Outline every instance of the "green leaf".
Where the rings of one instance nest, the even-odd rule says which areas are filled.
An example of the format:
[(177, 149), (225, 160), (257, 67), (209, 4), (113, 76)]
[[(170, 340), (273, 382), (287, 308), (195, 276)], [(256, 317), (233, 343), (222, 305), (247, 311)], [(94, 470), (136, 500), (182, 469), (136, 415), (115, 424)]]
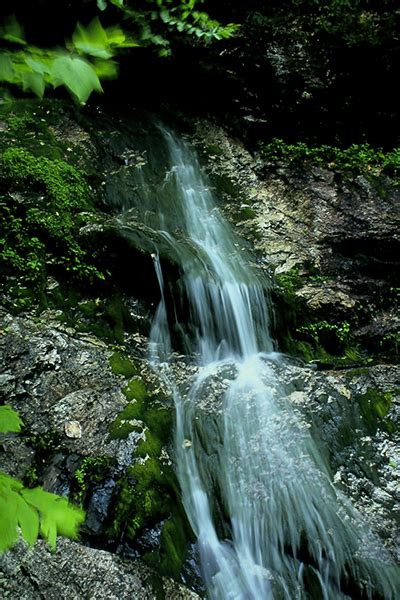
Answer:
[(5, 406), (0, 406), (0, 433), (9, 433), (7, 432), (19, 433), (23, 424), (23, 422), (20, 417), (19, 414), (8, 405), (3, 405)]
[(26, 45), (26, 42), (24, 38), (24, 32), (22, 27), (14, 15), (13, 15), (7, 19), (4, 27), (0, 28), (0, 38), (4, 39), (10, 42), (16, 43), (22, 45)]
[(97, 0), (97, 7), (102, 11), (106, 10), (107, 4), (106, 0)]
[(85, 29), (79, 22), (72, 37), (72, 41), (74, 46), (80, 53), (87, 54), (101, 58), (110, 58), (113, 54), (110, 49), (107, 33), (101, 24), (99, 19), (96, 16)]
[(40, 526), (42, 535), (48, 540), (51, 547), (54, 547), (56, 533), (75, 539), (78, 534), (78, 529), (84, 518), (84, 512), (80, 509), (72, 505), (65, 499), (45, 491), (39, 487), (34, 489), (26, 489), (22, 490), (22, 495), (25, 501), (38, 510), (40, 514)]
[(56, 545), (57, 529), (56, 525), (49, 515), (45, 514), (41, 517), (40, 529), (41, 535), (47, 540), (49, 545), (52, 550), (55, 550)]
[(0, 472), (0, 553), (11, 547), (18, 539), (19, 526), (22, 535), (29, 545), (33, 545), (37, 538), (40, 530), (41, 535), (47, 540), (51, 548), (55, 548), (57, 535), (64, 535), (71, 538), (77, 538), (78, 530), (85, 517), (84, 511), (77, 507), (70, 505), (67, 500), (56, 495), (45, 491), (41, 488), (25, 489), (21, 482), (5, 474)]
[(10, 57), (4, 54), (5, 55), (0, 55), (0, 81), (14, 82), (15, 78), (15, 72), (13, 63)]
[(112, 79), (118, 76), (118, 63), (113, 60), (94, 59), (93, 66), (97, 75), (101, 79)]
[(6, 487), (3, 490), (0, 486), (0, 553), (5, 551), (15, 544), (18, 538), (17, 521), (17, 508), (16, 503), (12, 501), (14, 493), (11, 489)]
[(45, 84), (44, 78), (42, 74), (38, 73), (26, 73), (22, 75), (23, 85), (23, 90), (26, 91), (30, 90), (34, 92), (38, 97), (42, 98), (44, 94)]
[(52, 63), (51, 59), (43, 57), (44, 58), (36, 58), (34, 59), (30, 56), (26, 56), (25, 63), (36, 73), (42, 74), (42, 75), (51, 73), (51, 67)]
[(51, 81), (54, 87), (61, 85), (65, 85), (78, 100), (81, 103), (85, 103), (92, 91), (102, 92), (103, 91), (98, 77), (92, 65), (80, 58), (73, 58), (66, 55), (58, 58), (54, 61), (52, 66)]
[(19, 495), (15, 494), (17, 497), (17, 515), (18, 523), (21, 529), (22, 534), (27, 543), (32, 546), (37, 539), (39, 531), (39, 517), (37, 511), (24, 501), (24, 499)]
[(0, 494), (6, 489), (10, 489), (18, 492), (23, 488), (23, 484), (18, 480), (11, 477), (1, 472), (0, 473)]

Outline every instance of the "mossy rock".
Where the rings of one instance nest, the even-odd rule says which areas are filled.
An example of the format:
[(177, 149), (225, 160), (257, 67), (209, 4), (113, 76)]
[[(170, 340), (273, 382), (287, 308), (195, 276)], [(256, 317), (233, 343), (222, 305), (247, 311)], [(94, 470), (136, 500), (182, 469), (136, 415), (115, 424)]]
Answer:
[(143, 402), (147, 396), (147, 392), (146, 387), (142, 379), (135, 377), (128, 384), (122, 391), (125, 396), (129, 401), (136, 400), (138, 404)]
[(136, 402), (132, 402), (127, 405), (118, 415), (109, 428), (109, 439), (127, 439), (130, 433), (134, 431), (140, 431), (143, 427), (138, 422), (141, 418), (142, 409), (140, 403)]
[(127, 378), (131, 378), (138, 374), (138, 369), (136, 365), (125, 355), (119, 352), (115, 352), (109, 359), (112, 371), (116, 375), (121, 375)]
[(393, 404), (393, 397), (392, 393), (388, 391), (384, 392), (374, 388), (368, 388), (364, 394), (357, 396), (357, 400), (359, 404), (361, 418), (364, 426), (369, 434), (375, 434), (378, 428), (382, 429), (389, 433), (393, 433), (395, 429), (395, 425), (387, 416)]

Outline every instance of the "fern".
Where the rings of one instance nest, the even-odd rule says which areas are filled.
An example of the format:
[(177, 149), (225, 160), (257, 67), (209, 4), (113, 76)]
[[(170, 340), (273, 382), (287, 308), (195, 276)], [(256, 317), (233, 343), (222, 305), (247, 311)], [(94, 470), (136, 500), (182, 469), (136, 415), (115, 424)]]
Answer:
[(77, 507), (71, 505), (67, 500), (56, 495), (45, 491), (41, 488), (29, 489), (25, 488), (21, 482), (5, 474), (0, 472), (0, 553), (7, 550), (17, 542), (20, 530), (23, 537), (30, 546), (34, 544), (40, 533), (43, 538), (47, 540), (51, 548), (55, 549), (57, 535), (62, 535), (75, 540), (78, 535), (78, 530), (85, 517), (84, 511)]

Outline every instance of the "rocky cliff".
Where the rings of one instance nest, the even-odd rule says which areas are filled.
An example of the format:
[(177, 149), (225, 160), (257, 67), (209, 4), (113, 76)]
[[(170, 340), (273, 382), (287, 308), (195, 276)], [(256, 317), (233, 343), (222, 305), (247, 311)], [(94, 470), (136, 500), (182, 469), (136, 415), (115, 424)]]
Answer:
[[(131, 194), (138, 194), (138, 172), (147, 159), (146, 143), (152, 120), (144, 113), (96, 108), (77, 113), (58, 101), (2, 111), (1, 129), (4, 170), (1, 179), (1, 214), (6, 234), (1, 257), (4, 274), (1, 290), (0, 337), (1, 364), (0, 399), (19, 411), (25, 425), (21, 435), (6, 435), (0, 442), (0, 468), (31, 486), (39, 484), (84, 506), (88, 514), (79, 543), (60, 540), (54, 556), (40, 542), (30, 551), (19, 546), (2, 557), (0, 587), (5, 597), (36, 598), (44, 597), (189, 598), (196, 595), (165, 577), (173, 577), (202, 594), (193, 535), (184, 513), (173, 467), (173, 409), (170, 395), (151, 370), (147, 358), (149, 326), (159, 294), (150, 256), (157, 242), (169, 286), (175, 286), (180, 274), (173, 251), (133, 211), (122, 221), (118, 213)], [(400, 463), (398, 430), (400, 389), (397, 361), (398, 325), (399, 193), (396, 180), (386, 175), (338, 171), (334, 166), (266, 159), (262, 154), (250, 154), (242, 144), (212, 122), (183, 119), (177, 125), (198, 150), (221, 208), (236, 229), (259, 269), (264, 273), (274, 308), (273, 323), (277, 349), (289, 355), (290, 366), (286, 373), (288, 398), (306, 419), (329, 464), (334, 482), (349, 497), (395, 557), (397, 552)], [(196, 370), (178, 353), (172, 359), (183, 394)], [(218, 411), (218, 380), (206, 398), (211, 416)], [(71, 183), (70, 196), (62, 195), (57, 186), (65, 178)]]

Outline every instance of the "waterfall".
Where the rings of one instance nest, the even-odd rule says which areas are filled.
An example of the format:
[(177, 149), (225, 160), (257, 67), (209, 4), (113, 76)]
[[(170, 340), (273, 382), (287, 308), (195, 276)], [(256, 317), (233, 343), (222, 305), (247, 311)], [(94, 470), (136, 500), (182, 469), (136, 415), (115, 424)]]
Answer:
[(386, 598), (394, 598), (396, 593), (388, 558), (377, 539), (364, 525), (360, 515), (347, 499), (335, 489), (302, 415), (290, 403), (280, 382), (279, 371), (286, 368), (284, 359), (274, 351), (269, 329), (266, 284), (219, 211), (193, 151), (187, 144), (168, 130), (161, 129), (168, 152), (169, 167), (155, 203), (142, 207), (143, 217), (174, 250), (178, 258), (189, 325), (186, 329), (185, 348), (199, 368), (188, 394), (180, 394), (169, 359), (173, 345), (171, 331), (180, 327), (167, 312), (162, 268), (156, 246), (153, 257), (162, 297), (153, 322), (150, 347), (152, 363), (172, 391), (176, 408), (175, 446), (177, 471), (184, 507), (197, 540), (206, 587), (211, 599), (242, 600), (313, 598), (332, 599), (347, 598), (342, 583), (350, 574), (367, 598), (377, 593)]

